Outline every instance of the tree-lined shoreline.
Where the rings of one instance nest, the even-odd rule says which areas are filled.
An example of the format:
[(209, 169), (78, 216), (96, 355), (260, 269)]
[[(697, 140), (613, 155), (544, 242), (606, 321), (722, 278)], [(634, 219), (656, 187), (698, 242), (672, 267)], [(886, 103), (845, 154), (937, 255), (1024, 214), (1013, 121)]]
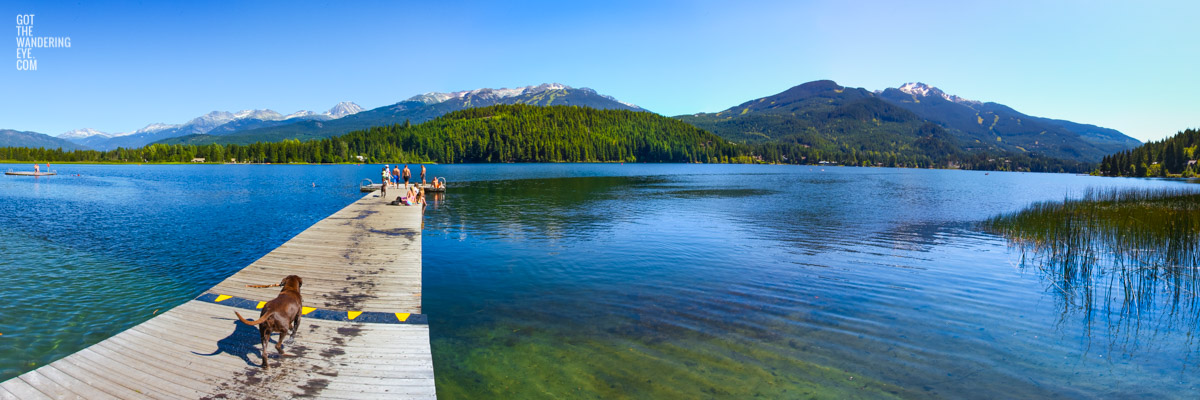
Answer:
[(1107, 156), (1103, 158), (1095, 174), (1107, 176), (1138, 177), (1194, 177), (1200, 174), (1200, 166), (1197, 165), (1196, 158), (1200, 156), (1196, 151), (1200, 143), (1200, 130), (1186, 129), (1169, 138), (1154, 142), (1148, 142), (1136, 148)]
[(455, 111), (421, 124), (406, 123), (365, 129), (330, 138), (301, 141), (293, 139), (244, 145), (236, 144), (153, 144), (133, 149), (63, 151), (58, 149), (0, 148), (0, 160), (11, 162), (104, 163), (254, 163), (258, 164), (471, 163), (618, 162), (826, 164), (865, 166), (1054, 172), (1087, 172), (1095, 165), (1028, 154), (965, 152), (944, 146), (944, 132), (933, 124), (916, 128), (913, 144), (895, 148), (883, 146), (853, 148), (843, 144), (819, 146), (783, 141), (753, 144), (736, 144), (687, 123), (652, 113), (570, 106), (498, 105)]

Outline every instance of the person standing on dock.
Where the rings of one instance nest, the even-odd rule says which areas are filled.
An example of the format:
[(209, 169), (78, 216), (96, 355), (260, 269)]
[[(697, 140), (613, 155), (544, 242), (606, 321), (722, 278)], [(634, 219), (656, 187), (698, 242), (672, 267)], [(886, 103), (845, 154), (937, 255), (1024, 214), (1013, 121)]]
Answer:
[(391, 178), (392, 178), (391, 182), (397, 189), (400, 185), (400, 170), (398, 166), (392, 168)]
[(36, 164), (36, 162), (34, 166), (35, 168), (35, 174), (40, 173), (40, 164)]
[(426, 167), (427, 166), (423, 165), (421, 167), (420, 177), (423, 187), (426, 183)]
[(406, 164), (402, 172), (402, 177), (406, 189), (408, 188), (408, 184), (411, 178), (411, 171), (408, 166), (407, 164)]
[(381, 175), (382, 182), (381, 183), (381, 190), (386, 192), (385, 188), (389, 185), (391, 178), (387, 164), (383, 168)]

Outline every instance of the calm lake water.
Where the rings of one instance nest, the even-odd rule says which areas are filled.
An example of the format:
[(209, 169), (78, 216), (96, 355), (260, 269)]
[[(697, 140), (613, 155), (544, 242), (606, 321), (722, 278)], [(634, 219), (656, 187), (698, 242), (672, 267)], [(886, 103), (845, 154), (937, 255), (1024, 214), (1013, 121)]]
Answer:
[[(1074, 175), (798, 166), (553, 164), (431, 166), (431, 175), (448, 176), (453, 188), (428, 209), (423, 239), (425, 312), (429, 317), (440, 398), (742, 398), (861, 397), (948, 398), (1113, 397), (1193, 398), (1198, 389), (1195, 302), (1141, 304), (1137, 313), (1071, 303), (1038, 266), (1030, 265), (1004, 238), (982, 232), (975, 223), (995, 214), (1019, 210), (1032, 202), (1078, 196), (1085, 188), (1179, 186), (1181, 181), (1099, 178)], [(7, 379), (83, 348), (190, 299), (319, 220), (360, 197), (357, 181), (377, 174), (379, 166), (60, 166), (55, 177), (3, 177), (0, 185), (0, 379)]]

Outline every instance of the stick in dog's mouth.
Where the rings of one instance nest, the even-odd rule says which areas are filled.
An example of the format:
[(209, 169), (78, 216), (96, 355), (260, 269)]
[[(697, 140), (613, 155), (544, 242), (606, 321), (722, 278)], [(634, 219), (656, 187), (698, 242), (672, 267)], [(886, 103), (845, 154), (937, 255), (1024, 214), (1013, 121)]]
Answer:
[(246, 285), (247, 287), (254, 288), (261, 288), (278, 287), (283, 285), (276, 283), (278, 284), (262, 285)]

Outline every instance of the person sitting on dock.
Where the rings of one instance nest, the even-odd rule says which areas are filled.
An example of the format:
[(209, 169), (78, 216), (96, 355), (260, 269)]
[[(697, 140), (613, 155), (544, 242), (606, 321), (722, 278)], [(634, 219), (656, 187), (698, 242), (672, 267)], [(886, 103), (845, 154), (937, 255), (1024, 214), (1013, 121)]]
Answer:
[(410, 187), (404, 195), (397, 197), (395, 204), (396, 203), (406, 205), (406, 206), (413, 205), (416, 199), (416, 195), (413, 188)]
[(417, 191), (416, 199), (412, 203), (415, 205), (420, 204), (424, 210), (426, 206), (425, 191), (423, 187)]

